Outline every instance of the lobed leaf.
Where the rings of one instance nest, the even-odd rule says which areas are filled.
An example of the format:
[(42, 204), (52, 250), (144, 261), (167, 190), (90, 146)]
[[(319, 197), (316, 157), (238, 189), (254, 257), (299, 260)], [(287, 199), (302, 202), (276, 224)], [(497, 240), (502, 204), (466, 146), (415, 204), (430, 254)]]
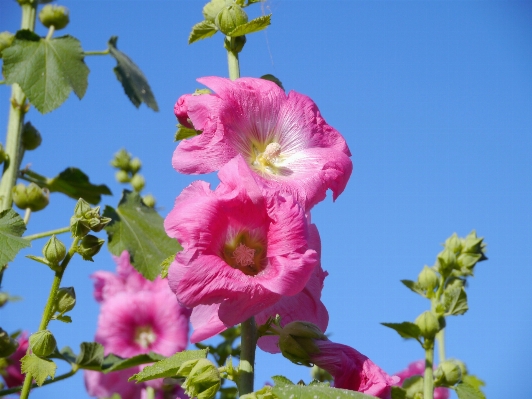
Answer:
[(284, 376), (280, 375), (276, 375), (271, 377), (273, 381), (276, 386), (293, 385), (295, 384), (291, 381), (291, 380)]
[(458, 396), (459, 399), (485, 399), (485, 395), (479, 390), (473, 386), (467, 383), (463, 382), (462, 382), (457, 385), (456, 386), (456, 392)]
[(114, 69), (115, 74), (122, 85), (126, 94), (135, 107), (139, 107), (144, 102), (148, 107), (157, 112), (159, 110), (157, 103), (146, 78), (138, 66), (124, 53), (118, 50), (116, 46), (118, 37), (112, 36), (108, 42), (108, 46), (111, 56), (117, 61), (117, 65)]
[(81, 369), (95, 370), (99, 371), (103, 363), (104, 357), (104, 348), (101, 344), (94, 342), (84, 342), (80, 344), (81, 351), (77, 357), (75, 362)]
[(208, 350), (189, 350), (177, 353), (170, 357), (159, 361), (150, 366), (145, 367), (142, 371), (130, 377), (129, 381), (143, 382), (146, 381), (159, 378), (174, 377), (182, 364), (190, 360), (203, 359), (207, 357)]
[(163, 224), (163, 219), (154, 209), (144, 205), (139, 194), (125, 190), (116, 210), (109, 206), (105, 208), (103, 216), (113, 219), (105, 228), (108, 235), (108, 248), (111, 253), (118, 256), (125, 250), (129, 252), (133, 266), (147, 279), (154, 280), (161, 272), (161, 263), (171, 255), (183, 249), (175, 239), (168, 237), (165, 232)]
[(267, 15), (261, 16), (250, 21), (237, 27), (226, 36), (235, 37), (241, 36), (252, 33), (257, 32), (264, 29), (271, 24), (271, 14)]
[(216, 26), (212, 21), (204, 20), (194, 25), (188, 39), (188, 44), (191, 44), (197, 41), (213, 36), (218, 30)]
[(396, 331), (402, 337), (408, 339), (416, 339), (418, 340), (421, 334), (419, 327), (415, 324), (410, 322), (405, 322), (401, 323), (380, 323), (383, 325)]
[(30, 374), (36, 382), (38, 386), (41, 386), (48, 377), (54, 378), (57, 366), (52, 360), (44, 359), (32, 354), (26, 354), (21, 360), (21, 371), (25, 374)]
[(324, 399), (349, 399), (353, 398), (360, 399), (375, 399), (375, 397), (363, 394), (362, 393), (349, 390), (320, 386), (289, 385), (285, 385), (281, 386), (274, 386), (271, 391), (280, 399), (313, 399), (317, 398)]
[(21, 237), (26, 229), (23, 219), (12, 209), (8, 209), (0, 212), (0, 248), (2, 249), (0, 252), (0, 265), (4, 265), (13, 260), (19, 251), (24, 248), (31, 246), (31, 242)]
[(161, 360), (166, 357), (150, 351), (150, 353), (134, 356), (130, 358), (122, 358), (113, 354), (107, 355), (105, 358), (101, 367), (101, 372), (106, 373), (126, 369), (143, 364), (156, 362)]
[(84, 95), (88, 85), (88, 78), (89, 70), (84, 61), (83, 52), (80, 42), (73, 37), (67, 35), (62, 37), (50, 39), (44, 39), (29, 30), (20, 30), (16, 35), (13, 44), (2, 52), (4, 62), (3, 71), (7, 84), (18, 83), (31, 103), (43, 114), (58, 108), (68, 97), (72, 89), (80, 100)]

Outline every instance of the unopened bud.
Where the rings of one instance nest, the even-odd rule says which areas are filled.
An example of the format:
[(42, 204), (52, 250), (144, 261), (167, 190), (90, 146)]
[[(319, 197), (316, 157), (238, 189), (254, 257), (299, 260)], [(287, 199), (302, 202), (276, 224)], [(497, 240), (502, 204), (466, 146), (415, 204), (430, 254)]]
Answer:
[(91, 229), (87, 221), (77, 218), (74, 215), (71, 219), (70, 224), (70, 230), (73, 237), (81, 238), (85, 236), (89, 233)]
[(34, 183), (30, 183), (27, 187), (20, 183), (12, 189), (13, 201), (18, 208), (25, 209), (29, 208), (30, 210), (35, 212), (44, 209), (48, 205), (49, 201), (49, 190), (46, 188), (42, 188)]
[(63, 6), (55, 5), (45, 5), (39, 14), (39, 18), (42, 24), (46, 27), (54, 26), (55, 30), (59, 30), (64, 28), (68, 25), (69, 21), (69, 12), (67, 8)]
[(142, 199), (143, 203), (147, 206), (151, 208), (154, 208), (156, 203), (156, 200), (154, 196), (150, 194), (146, 194)]
[(139, 174), (135, 174), (132, 178), (131, 180), (131, 184), (133, 188), (136, 192), (141, 192), (145, 185), (145, 180), (143, 176)]
[(111, 161), (111, 165), (116, 168), (127, 171), (129, 170), (129, 166), (131, 158), (131, 155), (124, 149), (122, 149), (115, 153), (113, 160)]
[(438, 367), (434, 374), (435, 381), (436, 385), (441, 386), (453, 386), (457, 383), (462, 380), (462, 373), (461, 368), (456, 362), (452, 361), (443, 361)]
[(32, 334), (29, 338), (29, 344), (31, 349), (34, 354), (40, 357), (46, 357), (52, 354), (56, 348), (57, 344), (55, 338), (52, 333), (48, 330), (42, 330)]
[(43, 254), (47, 261), (49, 261), (53, 266), (57, 265), (65, 258), (66, 254), (66, 248), (64, 244), (58, 239), (53, 234), (52, 236), (45, 245), (42, 250)]
[(214, 22), (216, 17), (221, 10), (226, 6), (229, 6), (235, 2), (232, 0), (212, 0), (204, 6), (202, 12), (204, 17), (206, 21)]
[(0, 58), (2, 58), (2, 54), (3, 50), (9, 47), (10, 47), (14, 40), (15, 36), (11, 33), (7, 31), (5, 31), (0, 33)]
[(240, 6), (236, 4), (232, 4), (223, 8), (215, 17), (215, 23), (217, 27), (223, 34), (227, 35), (232, 32), (235, 28), (248, 22), (248, 17), (245, 11)]
[(126, 183), (130, 181), (130, 177), (128, 172), (124, 170), (118, 170), (115, 175), (115, 179), (119, 182), (122, 183)]
[(279, 347), (283, 355), (288, 359), (297, 364), (311, 365), (311, 355), (319, 353), (319, 349), (314, 340), (327, 340), (325, 336), (317, 326), (309, 322), (295, 321), (288, 324), (282, 329), (279, 340)]
[(446, 248), (438, 254), (437, 259), (437, 268), (439, 272), (445, 276), (449, 274), (452, 270), (458, 268), (456, 259), (456, 255), (450, 250)]
[(21, 138), (21, 142), (25, 150), (33, 150), (39, 147), (42, 142), (42, 137), (40, 133), (30, 122), (26, 122), (23, 127), (22, 132)]
[(133, 174), (137, 173), (141, 168), (142, 164), (139, 158), (135, 158), (131, 160), (129, 164), (129, 168)]
[(434, 338), (436, 334), (440, 329), (440, 324), (437, 318), (431, 311), (426, 311), (416, 318), (415, 323), (420, 329), (421, 335), (425, 338)]
[(92, 235), (86, 235), (81, 241), (80, 245), (78, 247), (77, 252), (82, 256), (84, 260), (93, 261), (92, 257), (96, 255), (99, 252), (105, 241), (104, 240)]
[(0, 328), (0, 358), (3, 358), (8, 357), (16, 351), (18, 347), (18, 343), (15, 339), (11, 338), (9, 334), (7, 332)]
[(67, 312), (73, 309), (76, 303), (76, 297), (74, 287), (63, 287), (58, 290), (56, 297), (54, 305), (56, 311), (62, 315)]
[(457, 253), (462, 250), (462, 240), (458, 237), (456, 233), (453, 233), (445, 242), (444, 244), (445, 248), (455, 253)]
[(423, 270), (422, 270), (418, 276), (418, 283), (421, 287), (422, 288), (426, 290), (432, 290), (437, 285), (438, 281), (438, 276), (435, 271), (431, 268), (424, 266)]
[(186, 376), (185, 382), (182, 385), (187, 395), (199, 399), (211, 399), (215, 397), (221, 385), (221, 378), (218, 368), (210, 361), (206, 359), (190, 360), (182, 364), (177, 373), (180, 376)]
[(89, 203), (82, 198), (80, 198), (77, 202), (75, 206), (74, 212), (74, 216), (78, 217), (79, 218), (84, 218), (87, 213), (91, 211), (91, 207)]

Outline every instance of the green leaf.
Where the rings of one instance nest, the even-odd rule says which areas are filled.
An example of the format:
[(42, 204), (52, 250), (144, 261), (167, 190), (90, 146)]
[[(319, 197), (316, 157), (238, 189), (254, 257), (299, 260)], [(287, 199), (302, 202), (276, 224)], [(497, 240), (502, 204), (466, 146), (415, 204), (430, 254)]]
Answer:
[(80, 344), (81, 351), (77, 357), (75, 362), (79, 367), (83, 369), (94, 370), (100, 370), (104, 359), (104, 348), (101, 344), (94, 342), (84, 342)]
[(402, 388), (396, 386), (392, 386), (391, 389), (391, 399), (406, 399), (406, 390), (405, 390)]
[(465, 290), (461, 287), (457, 287), (444, 291), (443, 301), (447, 314), (454, 315), (461, 315), (467, 312), (468, 308), (467, 300), (467, 296)]
[(160, 274), (160, 264), (171, 255), (183, 250), (176, 240), (166, 236), (163, 224), (163, 218), (152, 208), (148, 207), (142, 203), (140, 194), (124, 190), (122, 198), (116, 210), (108, 206), (105, 209), (103, 215), (113, 220), (105, 228), (108, 234), (108, 247), (111, 253), (118, 256), (125, 250), (129, 252), (133, 266), (148, 279), (152, 280)]
[(148, 363), (153, 363), (164, 359), (165, 357), (153, 352), (147, 354), (143, 354), (124, 359), (118, 356), (111, 354), (106, 356), (101, 367), (101, 372), (106, 373), (126, 369), (136, 366)]
[(194, 129), (188, 128), (182, 125), (178, 124), (178, 129), (175, 135), (174, 141), (178, 141), (184, 139), (185, 139), (196, 136), (202, 133), (203, 132)]
[(36, 382), (38, 386), (41, 386), (48, 377), (54, 378), (57, 367), (53, 361), (46, 359), (37, 357), (36, 355), (30, 354), (24, 356), (21, 360), (21, 371), (25, 374), (30, 374)]
[(241, 36), (252, 33), (257, 32), (264, 29), (271, 24), (271, 14), (267, 15), (261, 16), (250, 21), (237, 27), (226, 36), (235, 37)]
[(61, 357), (62, 358), (71, 364), (74, 364), (76, 361), (76, 356), (70, 347), (66, 346), (59, 351), (59, 353)]
[(280, 375), (276, 375), (271, 377), (275, 385), (278, 386), (290, 385), (294, 385), (294, 384), (291, 380), (286, 377)]
[(163, 279), (168, 277), (168, 271), (169, 267), (175, 258), (175, 254), (174, 254), (165, 259), (161, 264), (161, 272), (160, 274)]
[(145, 367), (142, 371), (130, 377), (129, 381), (141, 382), (159, 378), (173, 377), (176, 376), (177, 371), (182, 364), (188, 361), (193, 360), (206, 358), (208, 350), (189, 350), (177, 353), (170, 357), (159, 361), (150, 366)]
[(118, 37), (114, 36), (108, 41), (108, 46), (111, 56), (117, 61), (117, 65), (114, 69), (115, 74), (122, 85), (126, 94), (137, 109), (143, 101), (148, 107), (157, 112), (159, 110), (157, 103), (145, 76), (136, 64), (124, 53), (118, 50), (116, 46)]
[(474, 375), (469, 374), (462, 376), (462, 382), (467, 383), (467, 384), (472, 386), (477, 389), (480, 390), (481, 387), (485, 386), (485, 382)]
[(218, 30), (213, 22), (205, 20), (194, 25), (188, 39), (188, 44), (191, 44), (197, 41), (213, 36)]
[(4, 66), (3, 71), (8, 84), (18, 83), (32, 104), (43, 114), (58, 108), (68, 97), (72, 89), (80, 100), (84, 95), (88, 85), (89, 68), (84, 63), (83, 51), (79, 41), (73, 37), (67, 35), (62, 37), (50, 39), (43, 39), (29, 31), (23, 30), (18, 32), (12, 45), (3, 51)]
[(31, 255), (26, 255), (26, 258), (28, 258), (38, 262), (44, 264), (48, 266), (50, 266), (50, 262), (45, 258), (43, 257), (39, 257)]
[(421, 295), (425, 297), (426, 296), (424, 290), (420, 287), (418, 283), (410, 280), (401, 280), (402, 283), (408, 288), (414, 292)]
[(50, 319), (55, 320), (57, 320), (66, 323), (72, 323), (72, 319), (70, 316), (66, 315), (55, 315)]
[(400, 336), (407, 339), (419, 339), (421, 333), (419, 328), (416, 324), (409, 322), (405, 322), (401, 323), (381, 323), (381, 324), (394, 330), (399, 333)]
[(283, 91), (285, 90), (283, 86), (281, 81), (278, 78), (271, 74), (266, 74), (260, 77), (262, 79), (271, 81), (277, 84)]
[(13, 260), (19, 251), (24, 248), (31, 246), (31, 242), (21, 237), (26, 229), (23, 219), (12, 209), (8, 209), (0, 212), (0, 248), (2, 249), (0, 252), (0, 265), (4, 265)]
[(274, 386), (272, 392), (281, 399), (313, 399), (317, 398), (324, 399), (349, 399), (353, 398), (360, 399), (375, 399), (375, 397), (367, 395), (354, 391), (320, 386), (289, 385), (282, 386)]
[(458, 396), (459, 399), (485, 399), (485, 395), (479, 390), (473, 386), (467, 383), (463, 382), (460, 382), (456, 387), (456, 392)]

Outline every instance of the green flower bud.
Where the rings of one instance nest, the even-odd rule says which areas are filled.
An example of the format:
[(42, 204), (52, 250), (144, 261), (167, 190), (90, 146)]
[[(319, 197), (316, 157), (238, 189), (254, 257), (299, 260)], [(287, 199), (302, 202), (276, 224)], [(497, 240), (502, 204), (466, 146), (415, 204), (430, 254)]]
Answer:
[(483, 254), (484, 250), (483, 242), (483, 238), (478, 238), (474, 229), (463, 241), (462, 244), (462, 252), (467, 252), (472, 253)]
[(431, 268), (424, 266), (423, 270), (422, 270), (418, 276), (418, 283), (420, 287), (426, 290), (433, 290), (436, 286), (437, 285), (439, 280), (438, 276), (435, 271)]
[(211, 399), (215, 397), (221, 385), (221, 378), (218, 368), (210, 361), (206, 359), (199, 359), (190, 361), (183, 363), (176, 374), (180, 376), (186, 376), (185, 382), (182, 385), (187, 395), (199, 399)]
[(224, 47), (225, 49), (234, 53), (240, 53), (242, 50), (247, 40), (246, 41), (246, 36), (237, 36), (239, 37), (235, 37), (231, 38), (227, 37), (224, 40)]
[(2, 53), (4, 49), (10, 47), (14, 40), (15, 36), (11, 33), (7, 31), (5, 31), (0, 33), (0, 58), (2, 57)]
[(436, 334), (440, 329), (440, 324), (437, 318), (431, 311), (426, 311), (416, 318), (415, 323), (420, 329), (421, 335), (425, 338), (434, 338)]
[(455, 253), (461, 252), (462, 248), (462, 240), (458, 237), (456, 233), (452, 233), (454, 234), (451, 236), (445, 241), (444, 246), (447, 249)]
[(90, 229), (95, 232), (99, 232), (100, 231), (108, 224), (112, 221), (112, 219), (107, 217), (100, 217), (98, 218), (94, 218), (89, 221)]
[(58, 30), (65, 28), (69, 22), (69, 11), (66, 7), (57, 5), (45, 5), (39, 14), (39, 18), (42, 24), (46, 27), (54, 26), (55, 29)]
[(66, 254), (66, 248), (64, 244), (58, 239), (53, 234), (52, 236), (45, 245), (42, 250), (43, 254), (47, 261), (49, 261), (53, 266), (57, 265), (65, 258)]
[(73, 309), (76, 303), (76, 297), (74, 287), (63, 287), (58, 290), (56, 297), (54, 305), (55, 311), (59, 312), (61, 316), (62, 315), (67, 312)]
[(310, 361), (311, 355), (320, 352), (314, 341), (317, 340), (327, 340), (325, 336), (317, 326), (309, 322), (295, 321), (288, 324), (282, 329), (279, 340), (279, 347), (283, 355), (288, 359), (297, 364), (303, 364), (310, 367), (311, 365)]
[(1, 143), (0, 144), (0, 164), (2, 164), (8, 157), (4, 150), (4, 149)]
[(39, 147), (42, 142), (42, 137), (40, 133), (30, 122), (26, 122), (23, 127), (21, 138), (21, 142), (25, 150), (29, 150), (30, 151), (35, 149)]
[(129, 164), (129, 168), (133, 174), (137, 173), (141, 168), (142, 164), (139, 158), (135, 158), (131, 160)]
[(156, 200), (154, 196), (150, 194), (146, 194), (142, 199), (143, 203), (147, 206), (151, 208), (154, 208), (156, 203)]
[(248, 22), (248, 17), (245, 11), (240, 6), (236, 4), (232, 4), (223, 8), (216, 16), (214, 21), (217, 27), (223, 34), (227, 35), (235, 29), (235, 28)]
[(460, 267), (462, 272), (465, 272), (466, 275), (471, 274), (470, 272), (474, 267), (481, 259), (482, 258), (482, 254), (476, 254), (472, 253), (464, 252), (458, 256), (457, 261), (457, 262)]
[(322, 382), (328, 381), (332, 381), (334, 379), (333, 378), (330, 373), (329, 373), (325, 370), (321, 368), (316, 365), (314, 365), (311, 369), (310, 373), (312, 378), (315, 380)]
[(114, 158), (111, 162), (111, 165), (116, 168), (123, 170), (128, 171), (130, 166), (131, 156), (125, 149), (121, 149), (121, 150), (116, 153), (115, 152)]
[(52, 354), (56, 348), (57, 344), (55, 338), (52, 333), (48, 330), (42, 330), (32, 334), (29, 338), (29, 345), (31, 349), (34, 354), (40, 357), (46, 357)]
[(135, 174), (132, 178), (131, 180), (131, 184), (133, 188), (136, 192), (139, 192), (144, 188), (145, 184), (145, 180), (143, 176), (139, 174)]
[(437, 269), (441, 274), (445, 276), (449, 274), (453, 269), (457, 269), (458, 267), (457, 263), (456, 256), (452, 251), (446, 248), (438, 254), (437, 259)]
[(34, 183), (30, 183), (27, 187), (20, 183), (12, 189), (13, 201), (18, 208), (22, 209), (26, 209), (28, 208), (34, 212), (39, 211), (43, 209), (48, 205), (49, 201), (49, 190), (46, 188), (42, 188)]
[(18, 347), (18, 343), (15, 339), (11, 338), (9, 334), (7, 332), (0, 328), (0, 358), (3, 358), (8, 357), (16, 351)]
[(205, 20), (209, 21), (214, 22), (216, 17), (221, 10), (235, 2), (232, 0), (212, 0), (205, 5), (202, 12)]
[(85, 218), (86, 214), (91, 211), (91, 207), (89, 203), (87, 202), (82, 198), (80, 198), (76, 204), (74, 211), (74, 215), (78, 218)]
[(91, 230), (90, 226), (87, 221), (83, 220), (74, 216), (71, 218), (70, 225), (70, 230), (73, 237), (81, 238), (87, 235)]
[(126, 183), (130, 181), (130, 177), (127, 171), (123, 170), (118, 170), (115, 175), (115, 178), (118, 182), (122, 183)]
[(443, 361), (438, 367), (434, 374), (435, 382), (436, 386), (453, 386), (457, 383), (462, 380), (462, 373), (461, 368), (456, 362), (452, 361)]
[(93, 261), (92, 257), (96, 255), (99, 252), (105, 241), (104, 240), (92, 235), (86, 235), (81, 241), (80, 245), (78, 247), (77, 252), (82, 256), (84, 260)]

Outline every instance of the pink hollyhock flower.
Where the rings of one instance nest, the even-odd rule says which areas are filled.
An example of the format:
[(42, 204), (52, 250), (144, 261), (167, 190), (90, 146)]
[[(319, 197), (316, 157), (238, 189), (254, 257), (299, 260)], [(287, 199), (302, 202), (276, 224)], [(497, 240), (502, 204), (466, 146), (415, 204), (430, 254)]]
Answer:
[(28, 334), (24, 331), (18, 338), (18, 342), (19, 344), (17, 350), (7, 358), (7, 365), (3, 371), (2, 376), (4, 380), (7, 387), (13, 387), (22, 385), (24, 381), (25, 377), (21, 371), (21, 360), (23, 356), (25, 356), (29, 345)]
[[(424, 376), (425, 362), (424, 360), (419, 360), (412, 363), (404, 370), (403, 370), (395, 375), (399, 377), (399, 381), (395, 385), (401, 387), (404, 381), (409, 378), (415, 376)], [(434, 389), (434, 399), (449, 399), (449, 391), (447, 388), (439, 387)]]
[(165, 228), (168, 235), (178, 240), (183, 247), (169, 268), (169, 284), (182, 305), (193, 308), (191, 320), (195, 329), (190, 341), (198, 342), (265, 310), (287, 295), (295, 295), (303, 290), (318, 263), (317, 251), (309, 248), (308, 227), (304, 211), (292, 196), (275, 192), (265, 198), (247, 170), (240, 173), (241, 159), (237, 158), (227, 165), (226, 175), (216, 190), (211, 192), (208, 183), (198, 181), (185, 188), (175, 202), (174, 208), (165, 220)]
[(206, 77), (197, 80), (216, 92), (216, 94), (186, 95), (180, 98), (173, 109), (181, 125), (203, 131), (200, 135), (181, 141), (174, 153), (172, 161), (174, 168), (179, 172), (189, 174), (207, 173), (219, 170), (238, 154), (242, 155), (248, 166), (256, 173), (263, 187), (290, 193), (307, 209), (324, 199), (328, 189), (333, 190), (333, 200), (343, 192), (352, 171), (351, 154), (345, 141), (341, 134), (326, 123), (315, 104), (309, 97), (292, 91), (287, 95), (274, 83), (263, 79), (241, 78), (234, 81), (217, 77)]
[(382, 399), (390, 399), (391, 395), (391, 386), (396, 385), (399, 380), (398, 376), (390, 376), (376, 365), (367, 357), (351, 347), (326, 340), (313, 340), (319, 349), (318, 353), (310, 354), (310, 362), (315, 364), (330, 373), (334, 378), (334, 387), (356, 391), (375, 396)]

